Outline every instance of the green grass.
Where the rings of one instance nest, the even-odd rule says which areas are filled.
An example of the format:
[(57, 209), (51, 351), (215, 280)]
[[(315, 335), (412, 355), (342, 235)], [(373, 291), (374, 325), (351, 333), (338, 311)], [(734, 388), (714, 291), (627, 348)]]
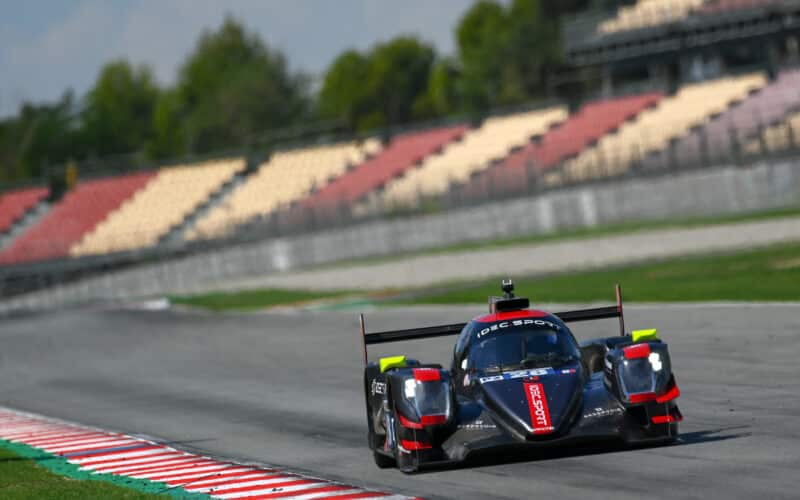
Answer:
[(346, 296), (348, 292), (344, 291), (330, 292), (275, 289), (261, 289), (236, 292), (220, 292), (190, 296), (174, 296), (169, 299), (174, 303), (202, 308), (214, 311), (241, 311), (252, 310), (281, 305), (293, 305), (320, 299), (339, 298)]
[[(654, 302), (706, 301), (800, 301), (800, 244), (793, 243), (728, 254), (670, 259), (659, 262), (640, 264), (594, 271), (574, 272), (528, 279), (516, 276), (517, 294), (530, 297), (534, 302), (590, 302), (614, 300), (613, 284), (621, 283), (625, 301)], [(421, 291), (412, 297), (394, 303), (435, 304), (481, 303), (486, 296), (499, 294), (499, 278), (454, 284), (445, 290)]]
[[(0, 447), (0, 498), (9, 500), (48, 499), (56, 500), (111, 499), (141, 500), (165, 498), (165, 496), (148, 493), (102, 481), (92, 480), (80, 480), (56, 474), (39, 464), (36, 459), (21, 456), (8, 449)], [(44, 454), (38, 460), (42, 462), (49, 460), (61, 460)]]

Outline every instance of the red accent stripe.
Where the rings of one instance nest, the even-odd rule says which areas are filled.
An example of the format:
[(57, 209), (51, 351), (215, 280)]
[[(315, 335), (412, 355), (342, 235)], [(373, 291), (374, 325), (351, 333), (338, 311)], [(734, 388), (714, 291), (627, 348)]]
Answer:
[[(164, 472), (193, 466), (202, 463), (210, 465), (218, 463), (208, 459), (196, 457), (187, 456), (186, 460), (180, 459), (175, 459), (163, 461), (159, 464), (152, 464), (147, 466), (126, 468), (119, 469), (113, 468), (107, 468), (114, 471), (113, 474), (125, 475), (129, 475), (146, 473), (150, 474), (158, 472)], [(95, 469), (101, 472), (103, 469)]]
[(439, 370), (434, 368), (414, 368), (413, 372), (415, 380), (422, 382), (441, 381), (441, 375)]
[(325, 500), (352, 500), (368, 498), (375, 498), (389, 495), (387, 493), (377, 492), (359, 492), (361, 493), (341, 494), (343, 495), (324, 496)]
[(680, 391), (677, 385), (673, 380), (669, 389), (662, 395), (657, 397), (656, 400), (657, 403), (665, 403), (674, 400), (680, 396)]
[(165, 471), (154, 473), (135, 474), (137, 476), (154, 481), (158, 481), (161, 479), (166, 479), (196, 474), (212, 474), (217, 471), (227, 470), (232, 467), (228, 464), (220, 463), (213, 464), (210, 463), (206, 464), (198, 464), (175, 468), (169, 471)]
[(681, 421), (682, 419), (672, 415), (665, 415), (663, 416), (655, 416), (651, 419), (654, 424), (661, 424), (677, 422)]
[(652, 392), (648, 392), (646, 393), (638, 393), (629, 395), (629, 399), (630, 403), (635, 404), (643, 403), (656, 400), (656, 394)]
[(421, 423), (423, 426), (440, 425), (446, 423), (447, 418), (446, 415), (423, 415), (421, 418)]
[[(178, 456), (178, 452), (172, 451), (166, 451), (164, 452), (124, 458), (119, 457), (115, 458), (93, 461), (85, 461), (80, 464), (81, 467), (86, 467), (93, 468), (96, 466), (111, 463), (116, 463), (130, 460), (131, 461), (139, 459), (149, 459), (169, 455)], [(120, 464), (117, 466), (124, 466), (124, 464)]]
[(398, 412), (398, 418), (402, 426), (411, 429), (421, 429), (425, 426), (440, 425), (446, 423), (447, 418), (446, 415), (423, 415), (419, 423), (411, 421)]
[(534, 434), (548, 434), (553, 432), (553, 428), (546, 396), (544, 389), (541, 383), (524, 382), (524, 388), (529, 407), (531, 423)]
[(650, 344), (646, 343), (629, 346), (624, 348), (623, 349), (624, 357), (627, 359), (631, 359), (644, 358), (649, 356), (651, 352)]
[(404, 427), (412, 429), (422, 429), (423, 425), (420, 423), (413, 422), (404, 417), (401, 413), (398, 412), (397, 415), (401, 425)]
[(508, 311), (489, 314), (475, 318), (474, 321), (484, 323), (490, 323), (507, 320), (529, 318), (540, 318), (549, 316), (549, 313), (539, 310), (526, 310)]
[(126, 453), (136, 453), (149, 450), (156, 449), (164, 449), (164, 447), (160, 445), (150, 445), (132, 449), (120, 450), (96, 453), (87, 453), (79, 455), (71, 456), (70, 455), (69, 460), (78, 460), (82, 458), (97, 457), (107, 456), (112, 455), (118, 455)]
[(403, 448), (410, 451), (422, 450), (427, 449), (431, 449), (432, 445), (416, 441), (406, 440), (401, 440), (400, 443)]
[(159, 456), (162, 454), (155, 454), (153, 459), (143, 460), (139, 462), (129, 463), (111, 463), (111, 465), (87, 465), (87, 467), (99, 472), (112, 471), (119, 473), (129, 472), (150, 467), (156, 467), (163, 466), (177, 460), (194, 458), (194, 456), (185, 454), (173, 453), (166, 456)]
[(131, 440), (112, 440), (107, 442), (98, 442), (84, 447), (83, 445), (77, 445), (83, 447), (77, 448), (73, 448), (72, 446), (62, 447), (53, 447), (44, 450), (59, 455), (64, 455), (94, 450), (112, 449), (121, 448), (138, 444), (141, 441)]
[[(287, 481), (256, 485), (237, 487), (233, 487), (214, 489), (213, 495), (223, 495), (235, 493), (240, 493), (252, 491), (286, 487), (303, 485), (304, 484), (312, 484), (322, 482), (321, 480), (296, 478), (286, 477)], [(251, 480), (242, 480), (246, 482)]]
[(29, 445), (38, 447), (45, 446), (51, 446), (57, 444), (65, 443), (87, 439), (91, 439), (96, 436), (98, 439), (110, 437), (100, 433), (93, 432), (91, 433), (86, 433), (78, 435), (64, 436), (63, 435), (57, 438), (25, 440), (25, 443)]
[[(241, 471), (217, 474), (201, 481), (195, 480), (168, 480), (164, 482), (171, 486), (185, 484), (187, 488), (194, 490), (209, 487), (213, 487), (226, 485), (244, 481), (263, 479), (267, 479), (275, 475), (265, 474), (258, 476), (253, 476), (252, 478), (242, 479), (240, 477), (245, 475), (256, 474), (262, 471), (255, 469)], [(227, 481), (215, 481), (223, 478), (231, 478)]]
[(353, 489), (351, 486), (325, 486), (323, 487), (306, 489), (302, 490), (284, 492), (280, 492), (254, 496), (246, 498), (253, 500), (263, 500), (294, 496), (307, 495), (315, 493), (319, 493), (341, 491)]

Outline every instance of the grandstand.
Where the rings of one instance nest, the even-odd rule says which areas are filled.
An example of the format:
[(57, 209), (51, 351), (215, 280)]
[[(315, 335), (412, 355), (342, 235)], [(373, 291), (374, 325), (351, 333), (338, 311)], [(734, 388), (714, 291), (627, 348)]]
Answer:
[(749, 142), (745, 148), (748, 154), (756, 156), (766, 153), (782, 153), (791, 150), (796, 150), (800, 145), (800, 111), (796, 111), (791, 113), (783, 120), (761, 131), (760, 135)]
[(621, 7), (614, 18), (601, 22), (598, 27), (598, 32), (607, 33), (645, 28), (677, 21), (684, 19), (694, 10), (703, 6), (706, 0), (640, 0), (632, 5)]
[(49, 190), (43, 187), (35, 187), (10, 191), (0, 194), (0, 234), (10, 231), (13, 225), (28, 212), (47, 197)]
[[(788, 112), (800, 109), (800, 70), (787, 70), (780, 73), (775, 80), (736, 105), (732, 106), (702, 127), (698, 127), (679, 140), (666, 151), (645, 160), (645, 167), (651, 169), (664, 167), (671, 168), (679, 166), (684, 167), (694, 164), (722, 164), (736, 162), (741, 153), (741, 148), (745, 145), (763, 129), (782, 122)], [(767, 133), (766, 137), (778, 137), (772, 134)]]
[(246, 167), (244, 159), (233, 159), (170, 167), (161, 169), (146, 186), (112, 212), (91, 231), (85, 234), (81, 240), (70, 248), (70, 256), (80, 256), (133, 250), (154, 245), (175, 226), (180, 223), (211, 195)]
[(23, 233), (0, 253), (0, 265), (12, 264), (67, 257), (71, 246), (79, 241), (110, 213), (118, 208), (136, 192), (146, 186), (154, 176), (154, 171), (126, 175), (80, 182), (74, 190), (68, 193), (46, 214), (32, 227)]
[(491, 162), (505, 157), (512, 149), (523, 146), (535, 136), (543, 134), (551, 127), (567, 117), (566, 107), (555, 106), (536, 110), (488, 118), (479, 128), (471, 130), (464, 135), (462, 141), (448, 145), (440, 154), (426, 159), (420, 166), (388, 184), (383, 192), (381, 203), (385, 206), (408, 206), (416, 204), (421, 196), (434, 196), (442, 194), (454, 183), (463, 183), (474, 173), (489, 167)]
[[(515, 196), (534, 196), (541, 190), (629, 175), (659, 175), (681, 169), (743, 164), (774, 155), (793, 155), (800, 149), (800, 71), (791, 66), (800, 63), (800, 1), (750, 0), (640, 0), (610, 11), (590, 13), (565, 25), (566, 60), (576, 72), (594, 68), (604, 77), (603, 85), (584, 89), (585, 95), (568, 94), (575, 113), (568, 113), (566, 103), (554, 99), (491, 115), (474, 128), (462, 123), (397, 133), (383, 144), (375, 139), (326, 143), (324, 136), (305, 146), (270, 145), (274, 152), (262, 164), (246, 166), (242, 157), (165, 166), (150, 171), (80, 181), (59, 200), (45, 188), (8, 191), (0, 195), (0, 263), (4, 270), (20, 264), (53, 260), (91, 267), (97, 255), (128, 262), (156, 252), (202, 251), (210, 245), (236, 244), (239, 237), (267, 238), (282, 233), (281, 223), (299, 231), (355, 222), (362, 216), (381, 216), (405, 209), (447, 209), (459, 204)], [(256, 158), (266, 150), (240, 152)]]
[(326, 209), (337, 209), (343, 205), (348, 206), (363, 199), (370, 193), (381, 189), (393, 179), (403, 175), (409, 169), (416, 166), (429, 156), (439, 152), (448, 144), (461, 138), (468, 129), (464, 124), (453, 126), (399, 134), (393, 138), (380, 153), (358, 165), (308, 197), (302, 204), (302, 209), (311, 209), (320, 214)]
[(683, 86), (675, 95), (662, 99), (657, 106), (642, 113), (634, 120), (623, 125), (616, 133), (605, 136), (594, 146), (587, 149), (575, 158), (564, 163), (559, 172), (548, 175), (545, 180), (550, 185), (563, 183), (567, 181), (580, 181), (623, 174), (635, 165), (640, 165), (651, 155), (667, 148), (673, 140), (687, 134), (691, 128), (702, 125), (713, 116), (721, 113), (767, 83), (762, 74), (751, 74)]
[(232, 230), (235, 226), (249, 221), (257, 217), (264, 217), (279, 209), (288, 207), (316, 189), (320, 188), (381, 149), (380, 143), (373, 138), (361, 144), (350, 142), (282, 151), (277, 152), (218, 206), (211, 210), (205, 217), (201, 218), (187, 234), (189, 239), (209, 238), (223, 235)]
[(475, 176), (462, 188), (458, 190), (458, 197), (464, 199), (479, 199), (487, 197), (494, 191), (508, 194), (525, 192), (537, 178), (566, 159), (577, 155), (586, 148), (594, 144), (602, 137), (617, 130), (624, 122), (632, 120), (641, 112), (656, 105), (662, 97), (661, 93), (653, 92), (643, 94), (610, 99), (602, 99), (587, 104), (561, 124), (548, 132), (538, 141), (532, 141), (494, 166)]

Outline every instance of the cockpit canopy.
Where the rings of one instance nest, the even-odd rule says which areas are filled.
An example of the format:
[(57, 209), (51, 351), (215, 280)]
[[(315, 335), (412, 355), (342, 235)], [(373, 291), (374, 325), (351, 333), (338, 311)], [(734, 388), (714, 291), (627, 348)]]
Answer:
[(579, 347), (571, 334), (562, 326), (549, 321), (530, 321), (508, 321), (488, 325), (479, 332), (469, 348), (461, 367), (473, 371), (491, 372), (526, 368), (554, 367), (581, 359)]

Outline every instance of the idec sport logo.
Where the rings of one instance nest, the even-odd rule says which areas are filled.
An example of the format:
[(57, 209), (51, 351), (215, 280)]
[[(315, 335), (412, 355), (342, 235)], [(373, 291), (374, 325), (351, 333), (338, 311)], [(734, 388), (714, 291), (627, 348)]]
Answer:
[(532, 429), (534, 434), (546, 434), (554, 431), (551, 420), (549, 410), (545, 393), (541, 383), (524, 382), (524, 386), (530, 412)]

